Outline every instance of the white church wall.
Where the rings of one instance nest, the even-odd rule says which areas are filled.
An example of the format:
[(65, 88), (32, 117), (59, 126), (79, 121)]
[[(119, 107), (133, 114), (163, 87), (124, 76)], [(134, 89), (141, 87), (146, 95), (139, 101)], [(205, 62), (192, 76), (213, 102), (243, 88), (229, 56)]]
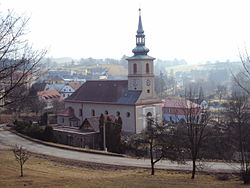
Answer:
[(146, 105), (136, 106), (136, 114), (137, 118), (136, 119), (136, 133), (140, 133), (146, 128), (147, 124), (146, 117), (147, 117), (147, 113), (151, 113), (154, 119), (158, 119), (157, 120), (160, 124), (162, 121), (162, 104), (154, 104), (150, 105)]
[[(93, 116), (93, 109), (95, 112), (94, 116), (99, 116), (106, 111), (108, 111), (108, 114), (116, 116), (116, 113), (119, 112), (123, 122), (122, 129), (122, 131), (130, 133), (135, 133), (135, 108), (134, 106), (124, 105), (119, 105), (99, 104), (90, 104), (76, 103), (72, 103), (66, 102), (65, 107), (71, 107), (74, 109), (75, 115), (76, 117), (80, 119), (79, 125), (81, 125), (85, 118)], [(79, 113), (82, 108), (82, 116), (80, 116), (80, 113)], [(129, 117), (128, 115), (129, 112)]]

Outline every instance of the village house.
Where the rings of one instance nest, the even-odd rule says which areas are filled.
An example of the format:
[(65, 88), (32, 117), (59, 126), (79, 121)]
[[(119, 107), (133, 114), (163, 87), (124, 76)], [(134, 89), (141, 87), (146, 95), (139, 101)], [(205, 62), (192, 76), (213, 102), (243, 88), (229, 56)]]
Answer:
[(66, 98), (69, 97), (74, 91), (75, 93), (75, 89), (71, 86), (68, 84), (47, 84), (45, 88), (45, 90), (54, 90), (58, 91), (63, 98)]
[(167, 98), (163, 100), (163, 121), (166, 122), (170, 122), (174, 123), (181, 122), (185, 122), (188, 116), (193, 115), (195, 115), (200, 116), (202, 112), (201, 105), (198, 104), (186, 99)]
[(45, 102), (46, 106), (45, 109), (48, 109), (53, 108), (53, 103), (55, 102), (59, 102), (63, 101), (63, 97), (55, 90), (46, 90), (44, 91), (39, 91), (38, 90), (37, 95), (39, 99), (39, 100)]

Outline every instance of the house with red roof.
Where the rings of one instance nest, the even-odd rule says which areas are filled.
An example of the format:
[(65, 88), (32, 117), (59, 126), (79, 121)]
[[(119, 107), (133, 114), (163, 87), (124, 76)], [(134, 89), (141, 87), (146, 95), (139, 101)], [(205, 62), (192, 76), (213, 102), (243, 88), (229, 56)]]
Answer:
[(201, 106), (189, 100), (185, 99), (168, 98), (164, 100), (163, 101), (163, 110), (162, 108), (163, 114), (163, 121), (166, 122), (172, 122), (174, 123), (183, 121), (185, 122), (188, 116), (189, 117), (191, 115), (200, 115), (202, 111), (201, 110)]
[(45, 90), (43, 91), (39, 91), (38, 90), (37, 95), (39, 99), (40, 100), (46, 103), (47, 105), (46, 109), (47, 108), (48, 109), (53, 107), (53, 102), (59, 102), (63, 101), (63, 97), (57, 92), (59, 91), (53, 90)]
[[(74, 117), (79, 118), (78, 125), (82, 125), (85, 119), (90, 117), (99, 116), (103, 113), (116, 116), (118, 113), (123, 122), (122, 129), (123, 132), (133, 134), (142, 132), (147, 127), (147, 117), (150, 116), (161, 121), (162, 117), (162, 102), (158, 97), (154, 89), (154, 62), (155, 58), (148, 56), (149, 49), (145, 45), (145, 34), (142, 26), (141, 13), (140, 11), (137, 33), (136, 36), (136, 47), (131, 51), (135, 54), (131, 57), (127, 58), (128, 64), (128, 80), (88, 80), (83, 85), (70, 96), (65, 99), (65, 108), (72, 108), (74, 113)], [(62, 121), (65, 116), (58, 114), (58, 125), (70, 126), (70, 122)]]

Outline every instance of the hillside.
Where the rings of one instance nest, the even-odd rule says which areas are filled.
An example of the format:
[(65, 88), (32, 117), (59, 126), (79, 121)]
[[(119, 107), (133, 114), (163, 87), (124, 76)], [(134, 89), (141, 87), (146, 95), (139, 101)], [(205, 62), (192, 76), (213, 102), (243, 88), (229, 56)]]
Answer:
[[(228, 175), (229, 180), (223, 181), (218, 180), (218, 175), (214, 174), (211, 175), (199, 174), (195, 180), (190, 180), (190, 174), (184, 172), (170, 171), (157, 170), (156, 175), (152, 176), (149, 169), (143, 169), (129, 168), (110, 166), (92, 163), (88, 163), (52, 157), (36, 154), (32, 154), (30, 158), (24, 166), (24, 177), (19, 177), (19, 167), (13, 155), (12, 151), (0, 150), (0, 164), (1, 168), (0, 179), (0, 187), (13, 188), (21, 187), (40, 188), (44, 187), (53, 188), (90, 188), (88, 187), (97, 188), (102, 188), (106, 187), (113, 188), (132, 188), (136, 187), (145, 188), (152, 188), (156, 187), (163, 188), (170, 188), (174, 187), (183, 188), (189, 187), (198, 188), (206, 187), (221, 188), (230, 188), (241, 187), (241, 183), (236, 176)], [(243, 186), (246, 188), (250, 186)]]
[(239, 62), (216, 62), (218, 63), (201, 64), (197, 65), (189, 64), (179, 65), (167, 67), (165, 67), (165, 69), (168, 73), (171, 69), (172, 70), (175, 72), (189, 72), (193, 70), (221, 70), (225, 69), (231, 72), (236, 72), (242, 68), (242, 64)]

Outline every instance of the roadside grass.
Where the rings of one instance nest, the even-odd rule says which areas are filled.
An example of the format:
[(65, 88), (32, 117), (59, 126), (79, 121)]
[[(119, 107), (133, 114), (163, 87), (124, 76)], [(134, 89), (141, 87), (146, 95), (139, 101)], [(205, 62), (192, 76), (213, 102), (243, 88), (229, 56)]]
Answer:
[(190, 180), (190, 173), (170, 171), (157, 170), (155, 176), (150, 176), (150, 169), (140, 169), (112, 167), (99, 165), (92, 165), (89, 163), (75, 161), (35, 154), (32, 154), (30, 158), (24, 166), (24, 177), (19, 177), (19, 167), (14, 158), (12, 151), (4, 150), (0, 150), (0, 187), (17, 188), (21, 187), (40, 188), (44, 187), (49, 188), (101, 188), (105, 187), (112, 188), (170, 188), (174, 187), (179, 188), (187, 188), (191, 187), (198, 188), (223, 188), (250, 187), (250, 186), (244, 186), (240, 180), (235, 176), (229, 175), (229, 181), (221, 181), (216, 178), (216, 175), (211, 175), (199, 174), (195, 180)]

